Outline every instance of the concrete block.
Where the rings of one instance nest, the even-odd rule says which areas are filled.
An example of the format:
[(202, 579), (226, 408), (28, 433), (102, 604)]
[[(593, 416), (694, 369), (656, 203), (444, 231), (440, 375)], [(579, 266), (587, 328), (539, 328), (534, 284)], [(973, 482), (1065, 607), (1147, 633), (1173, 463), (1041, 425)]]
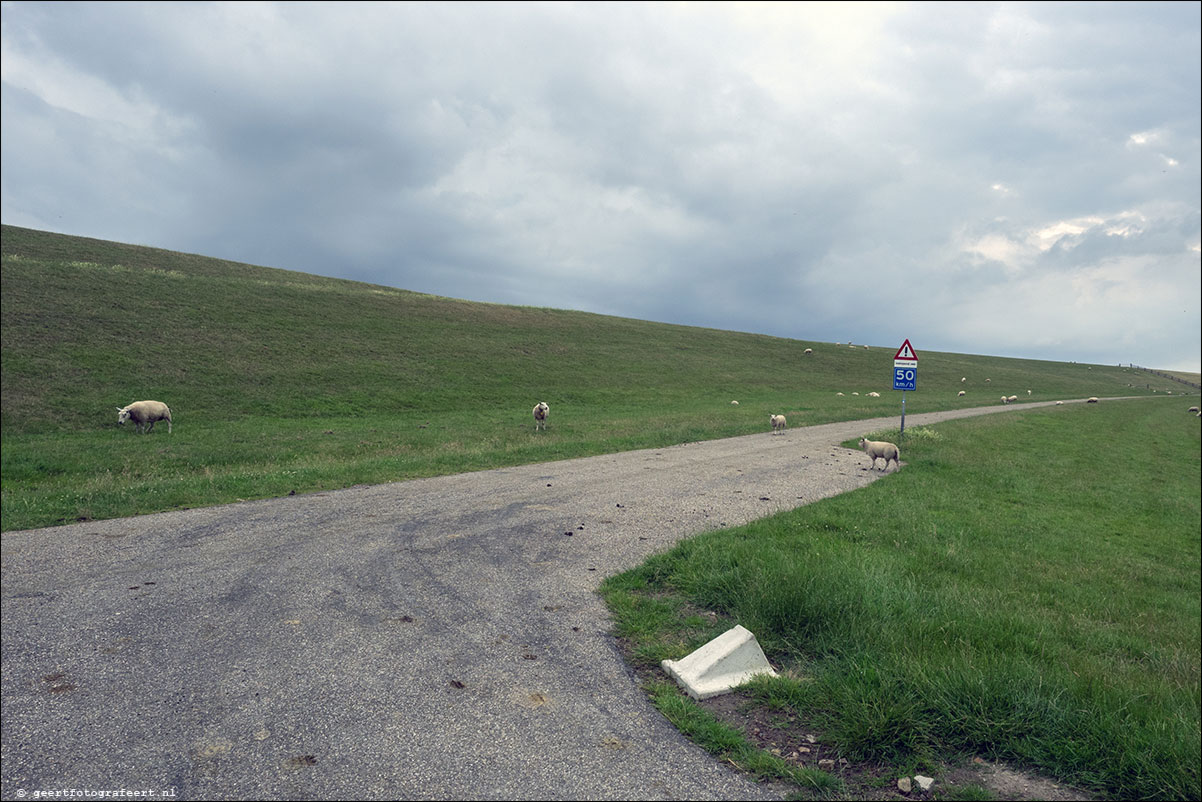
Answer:
[(663, 660), (660, 666), (681, 685), (692, 698), (700, 700), (725, 693), (761, 674), (777, 676), (766, 658), (753, 633), (740, 625), (736, 626), (709, 642), (679, 661)]

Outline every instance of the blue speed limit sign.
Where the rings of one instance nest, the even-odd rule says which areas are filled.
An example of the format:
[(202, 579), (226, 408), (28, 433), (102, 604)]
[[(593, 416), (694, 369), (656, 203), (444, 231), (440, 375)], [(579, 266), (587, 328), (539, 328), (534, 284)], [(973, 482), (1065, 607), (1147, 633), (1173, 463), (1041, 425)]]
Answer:
[(916, 390), (916, 368), (904, 367), (894, 367), (894, 384), (893, 389), (898, 390), (907, 390), (912, 391)]

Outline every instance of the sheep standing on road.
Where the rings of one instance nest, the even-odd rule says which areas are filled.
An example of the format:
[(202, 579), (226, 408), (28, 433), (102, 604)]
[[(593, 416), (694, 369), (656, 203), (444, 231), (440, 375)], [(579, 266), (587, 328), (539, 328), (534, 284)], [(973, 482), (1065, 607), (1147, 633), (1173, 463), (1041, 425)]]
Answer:
[(545, 402), (541, 402), (533, 408), (533, 416), (535, 423), (535, 427), (536, 431), (542, 428), (545, 432), (546, 422), (549, 412), (549, 407)]
[(1100, 400), (1096, 397), (1091, 397), (1087, 399), (1086, 403), (1098, 403), (1099, 401)]
[(164, 420), (168, 423), (169, 433), (172, 433), (172, 421), (170, 409), (165, 403), (152, 400), (146, 400), (133, 403), (123, 408), (117, 408), (118, 414), (117, 424), (122, 425), (132, 419), (135, 423), (135, 430), (139, 433), (149, 433), (157, 421)]
[(773, 414), (770, 417), (771, 426), (774, 434), (780, 432), (787, 428), (787, 422), (785, 416)]
[(875, 469), (877, 459), (884, 458), (886, 462), (883, 470), (887, 471), (891, 460), (895, 463), (895, 467), (900, 468), (900, 452), (896, 445), (886, 441), (870, 441), (863, 435), (859, 441), (859, 445), (872, 459), (871, 469)]

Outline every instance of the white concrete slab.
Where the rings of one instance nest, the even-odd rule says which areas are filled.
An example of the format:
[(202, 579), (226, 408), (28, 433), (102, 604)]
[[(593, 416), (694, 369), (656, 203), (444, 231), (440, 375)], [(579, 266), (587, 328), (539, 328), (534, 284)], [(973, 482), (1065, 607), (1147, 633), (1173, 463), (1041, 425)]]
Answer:
[(740, 625), (736, 626), (709, 642), (679, 661), (663, 660), (660, 666), (679, 683), (692, 698), (700, 700), (726, 693), (760, 675), (776, 676), (753, 633)]

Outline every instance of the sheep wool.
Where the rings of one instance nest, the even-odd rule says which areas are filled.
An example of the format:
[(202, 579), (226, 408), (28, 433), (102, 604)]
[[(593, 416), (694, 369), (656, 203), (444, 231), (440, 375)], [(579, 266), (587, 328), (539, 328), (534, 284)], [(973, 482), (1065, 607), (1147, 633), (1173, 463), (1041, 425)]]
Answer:
[(533, 407), (533, 416), (535, 423), (535, 430), (542, 428), (544, 431), (546, 427), (546, 422), (549, 412), (549, 407), (545, 402), (541, 402)]
[(774, 414), (770, 416), (770, 421), (773, 433), (782, 432), (787, 426), (785, 415), (778, 415)]
[(871, 469), (875, 469), (877, 459), (886, 459), (883, 470), (887, 471), (891, 460), (895, 463), (895, 468), (900, 468), (900, 451), (895, 444), (885, 441), (870, 441), (863, 435), (859, 441), (860, 447), (872, 458)]
[(148, 433), (153, 429), (156, 422), (164, 419), (167, 423), (170, 435), (172, 431), (172, 420), (170, 408), (164, 403), (152, 400), (143, 400), (131, 404), (123, 408), (117, 408), (118, 414), (117, 425), (124, 425), (127, 421), (132, 419), (135, 424), (135, 430), (139, 433)]

